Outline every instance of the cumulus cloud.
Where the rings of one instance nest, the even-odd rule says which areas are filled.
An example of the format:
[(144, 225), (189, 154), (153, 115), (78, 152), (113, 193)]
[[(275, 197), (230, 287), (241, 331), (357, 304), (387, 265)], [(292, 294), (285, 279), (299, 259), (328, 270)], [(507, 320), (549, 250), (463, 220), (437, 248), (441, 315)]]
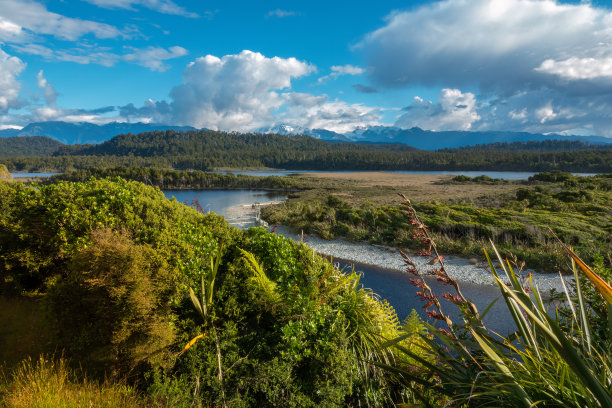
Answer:
[(443, 89), (440, 94), (436, 103), (421, 98), (417, 96), (409, 106), (405, 108), (405, 113), (399, 117), (395, 125), (402, 128), (420, 127), (426, 129), (439, 131), (446, 130), (470, 130), (474, 122), (478, 121), (480, 117), (477, 111), (477, 105), (475, 95), (469, 92), (463, 93), (457, 89)]
[(257, 122), (270, 120), (272, 111), (278, 109), (283, 103), (281, 92), (291, 87), (291, 80), (314, 72), (315, 68), (311, 65), (293, 58), (282, 58), (278, 57), (268, 58), (259, 53), (246, 50), (238, 54), (219, 57), (209, 55), (197, 59), (188, 65), (183, 74), (183, 83), (173, 88), (170, 94), (173, 101), (174, 116), (177, 122), (185, 124), (213, 129), (241, 130), (257, 127)]
[(512, 91), (518, 87), (538, 86), (551, 80), (543, 69), (538, 69), (545, 60), (564, 60), (571, 57), (580, 58), (594, 57), (603, 53), (612, 57), (612, 50), (608, 45), (612, 39), (612, 16), (608, 11), (585, 4), (574, 5), (560, 4), (551, 0), (448, 0), (424, 6), (412, 11), (392, 14), (383, 28), (369, 34), (357, 47), (364, 52), (371, 67), (372, 78), (382, 85), (394, 87), (416, 84), (436, 85), (441, 84), (457, 87), (468, 85), (479, 85), (485, 90), (492, 89)]
[(42, 34), (51, 35), (59, 39), (75, 41), (87, 34), (92, 34), (96, 37), (101, 39), (121, 37), (127, 37), (128, 35), (117, 28), (113, 26), (88, 20), (67, 17), (59, 14), (48, 11), (45, 6), (37, 2), (30, 0), (0, 0), (0, 7), (3, 21), (2, 26), (7, 27), (15, 33), (25, 29), (37, 34)]
[(171, 102), (147, 100), (141, 108), (130, 104), (120, 108), (119, 115), (130, 121), (173, 123), (217, 130), (248, 131), (270, 126), (276, 123), (285, 123), (306, 128), (322, 128), (341, 132), (350, 131), (359, 126), (377, 124), (382, 116), (380, 109), (359, 104), (350, 104), (337, 100), (329, 100), (328, 95), (316, 95), (291, 91), (292, 80), (314, 73), (317, 69), (309, 63), (292, 58), (266, 57), (259, 53), (246, 50), (238, 54), (219, 57), (208, 55), (197, 59), (189, 64), (184, 71), (182, 83), (171, 90)]
[(376, 125), (382, 116), (380, 109), (359, 104), (349, 104), (343, 101), (336, 100), (330, 101), (326, 95), (314, 95), (303, 93), (292, 93), (285, 95), (288, 105), (285, 113), (279, 116), (282, 121), (288, 123), (311, 129), (325, 129), (341, 133), (349, 132), (358, 127), (366, 125)]
[(19, 100), (20, 84), (16, 77), (24, 70), (26, 65), (18, 58), (5, 53), (1, 48), (0, 50), (0, 113), (7, 113), (9, 109), (21, 107), (21, 103)]
[(103, 8), (108, 8), (113, 9), (118, 8), (130, 10), (135, 10), (135, 6), (143, 7), (160, 12), (161, 13), (173, 15), (177, 15), (194, 18), (199, 16), (195, 13), (189, 12), (182, 7), (170, 0), (85, 0), (85, 1)]
[(565, 60), (557, 61), (550, 59), (543, 61), (541, 65), (535, 69), (537, 71), (554, 75), (567, 80), (581, 80), (604, 79), (612, 79), (612, 56), (604, 58), (581, 58), (573, 57)]
[(44, 98), (46, 103), (49, 107), (56, 107), (56, 101), (58, 94), (54, 88), (47, 80), (44, 76), (43, 70), (40, 70), (37, 76), (37, 81), (38, 87), (42, 89)]
[[(478, 89), (482, 103), (474, 110), (481, 120), (472, 122), (472, 129), (505, 129), (551, 131), (589, 128), (607, 135), (612, 134), (612, 122), (608, 113), (612, 108), (612, 14), (605, 8), (598, 8), (587, 2), (567, 4), (551, 0), (446, 0), (422, 6), (406, 12), (395, 12), (388, 17), (383, 27), (369, 34), (355, 48), (365, 55), (369, 77), (377, 87), (397, 88), (415, 86), (439, 87), (449, 89)], [(592, 101), (601, 104), (594, 111)], [(425, 105), (413, 103), (422, 110)]]

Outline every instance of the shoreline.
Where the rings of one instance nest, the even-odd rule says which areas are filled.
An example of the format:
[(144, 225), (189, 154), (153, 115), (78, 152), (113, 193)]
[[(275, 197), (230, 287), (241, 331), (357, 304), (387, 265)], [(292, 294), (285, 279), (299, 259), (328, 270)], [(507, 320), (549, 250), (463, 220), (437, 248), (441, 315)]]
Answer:
[[(405, 266), (402, 258), (396, 248), (377, 246), (365, 242), (357, 243), (348, 242), (342, 239), (324, 240), (315, 235), (304, 235), (304, 243), (321, 255), (366, 266), (370, 266), (405, 273)], [(478, 285), (496, 286), (487, 265), (480, 262), (476, 265), (472, 264), (469, 259), (451, 255), (443, 255), (446, 269), (450, 276), (459, 282), (466, 282)], [(239, 226), (243, 228), (263, 225), (254, 221), (259, 207), (269, 205), (278, 204), (279, 201), (265, 203), (230, 207), (226, 209), (226, 218), (231, 224), (233, 220), (249, 220), (253, 225)], [(543, 294), (552, 289), (563, 292), (563, 287), (559, 275), (539, 273), (532, 270), (525, 270), (524, 274), (533, 273), (534, 282)], [(432, 268), (427, 263), (432, 258), (407, 254), (416, 265), (419, 271), (424, 272)], [(301, 234), (294, 233), (287, 227), (280, 225), (276, 228), (275, 233), (292, 239), (297, 242), (301, 241)], [(565, 278), (566, 284), (569, 279)]]

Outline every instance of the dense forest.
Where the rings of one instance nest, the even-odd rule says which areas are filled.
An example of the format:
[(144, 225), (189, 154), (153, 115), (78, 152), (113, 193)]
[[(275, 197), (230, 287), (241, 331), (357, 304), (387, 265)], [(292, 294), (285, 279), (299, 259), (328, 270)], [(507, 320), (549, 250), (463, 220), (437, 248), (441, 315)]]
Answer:
[(562, 149), (554, 142), (547, 142), (488, 146), (442, 151), (421, 151), (405, 145), (338, 143), (329, 143), (306, 136), (291, 136), (231, 133), (212, 131), (159, 131), (146, 133), (121, 135), (98, 145), (62, 146), (51, 155), (34, 157), (21, 155), (3, 158), (3, 161), (11, 171), (32, 171), (82, 169), (97, 167), (109, 167), (126, 166), (208, 170), (220, 168), (263, 168), (330, 170), (449, 170), (547, 171), (558, 170), (581, 172), (612, 172), (612, 149), (589, 146), (585, 149), (570, 142), (561, 142)]
[(10, 137), (0, 138), (0, 158), (13, 157), (25, 157), (50, 156), (59, 150), (63, 145), (62, 143), (47, 137), (39, 136), (32, 136), (28, 137)]
[(469, 151), (474, 152), (504, 150), (502, 151), (527, 151), (550, 152), (573, 151), (596, 150), (608, 150), (612, 149), (612, 143), (608, 144), (589, 144), (578, 141), (548, 140), (542, 141), (512, 142), (513, 143), (504, 142), (500, 142), (485, 144), (480, 144), (456, 148), (439, 149), (440, 152), (461, 152)]

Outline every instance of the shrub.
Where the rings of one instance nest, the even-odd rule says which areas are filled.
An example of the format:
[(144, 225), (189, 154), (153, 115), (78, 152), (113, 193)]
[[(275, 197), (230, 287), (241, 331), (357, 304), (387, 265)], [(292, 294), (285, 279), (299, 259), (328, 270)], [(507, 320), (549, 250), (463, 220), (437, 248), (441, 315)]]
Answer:
[(163, 356), (158, 353), (172, 343), (174, 335), (171, 322), (169, 303), (174, 291), (166, 262), (149, 246), (135, 244), (126, 233), (118, 233), (105, 229), (92, 232), (91, 245), (78, 252), (71, 261), (69, 275), (52, 289), (48, 297), (51, 315), (56, 323), (56, 343), (81, 361), (111, 369), (114, 374), (125, 374), (139, 364), (153, 361), (160, 362)]

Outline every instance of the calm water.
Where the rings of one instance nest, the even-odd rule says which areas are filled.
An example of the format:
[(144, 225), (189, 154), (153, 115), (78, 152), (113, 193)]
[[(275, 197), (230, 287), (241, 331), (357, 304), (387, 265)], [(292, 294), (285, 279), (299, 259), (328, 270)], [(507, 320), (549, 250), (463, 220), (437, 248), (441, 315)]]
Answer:
[(11, 173), (12, 177), (17, 178), (36, 177), (50, 177), (54, 175), (61, 174), (63, 173), (23, 173), (19, 172), (17, 173)]
[[(349, 269), (355, 266), (355, 270), (363, 272), (361, 280), (363, 286), (371, 289), (382, 298), (387, 300), (395, 309), (401, 322), (409, 315), (412, 309), (416, 310), (422, 319), (441, 328), (446, 328), (446, 324), (427, 317), (425, 311), (422, 307), (424, 303), (416, 295), (417, 289), (409, 282), (412, 275), (398, 271), (390, 270), (334, 259), (334, 263), (338, 263), (340, 267)], [(499, 297), (498, 301), (494, 304), (484, 319), (485, 326), (503, 335), (515, 330), (515, 325), (496, 286), (461, 283), (460, 286), (463, 294), (475, 304), (481, 314), (490, 303)], [(452, 287), (444, 285), (432, 278), (427, 280), (428, 284), (439, 298), (444, 312), (448, 314), (452, 321), (458, 323), (462, 321), (459, 316), (457, 307), (440, 296), (446, 292), (454, 294)]]
[(165, 190), (164, 193), (167, 198), (175, 197), (180, 202), (186, 202), (190, 204), (193, 199), (197, 197), (200, 204), (204, 211), (210, 211), (219, 214), (225, 214), (225, 210), (229, 207), (241, 205), (247, 205), (287, 199), (286, 194), (276, 192), (272, 192), (251, 190)]
[[(471, 177), (475, 177), (483, 175), (493, 178), (500, 178), (510, 180), (525, 180), (537, 173), (533, 172), (517, 172), (495, 171), (389, 171), (389, 173), (435, 175), (463, 175)], [(287, 176), (293, 174), (301, 174), (306, 173), (321, 172), (321, 170), (267, 170), (257, 171), (252, 171), (221, 172), (225, 174), (228, 173), (256, 176)], [(358, 173), (361, 171), (328, 171), (331, 173)], [(595, 173), (574, 173), (572, 174), (583, 176), (592, 176), (597, 174)]]

